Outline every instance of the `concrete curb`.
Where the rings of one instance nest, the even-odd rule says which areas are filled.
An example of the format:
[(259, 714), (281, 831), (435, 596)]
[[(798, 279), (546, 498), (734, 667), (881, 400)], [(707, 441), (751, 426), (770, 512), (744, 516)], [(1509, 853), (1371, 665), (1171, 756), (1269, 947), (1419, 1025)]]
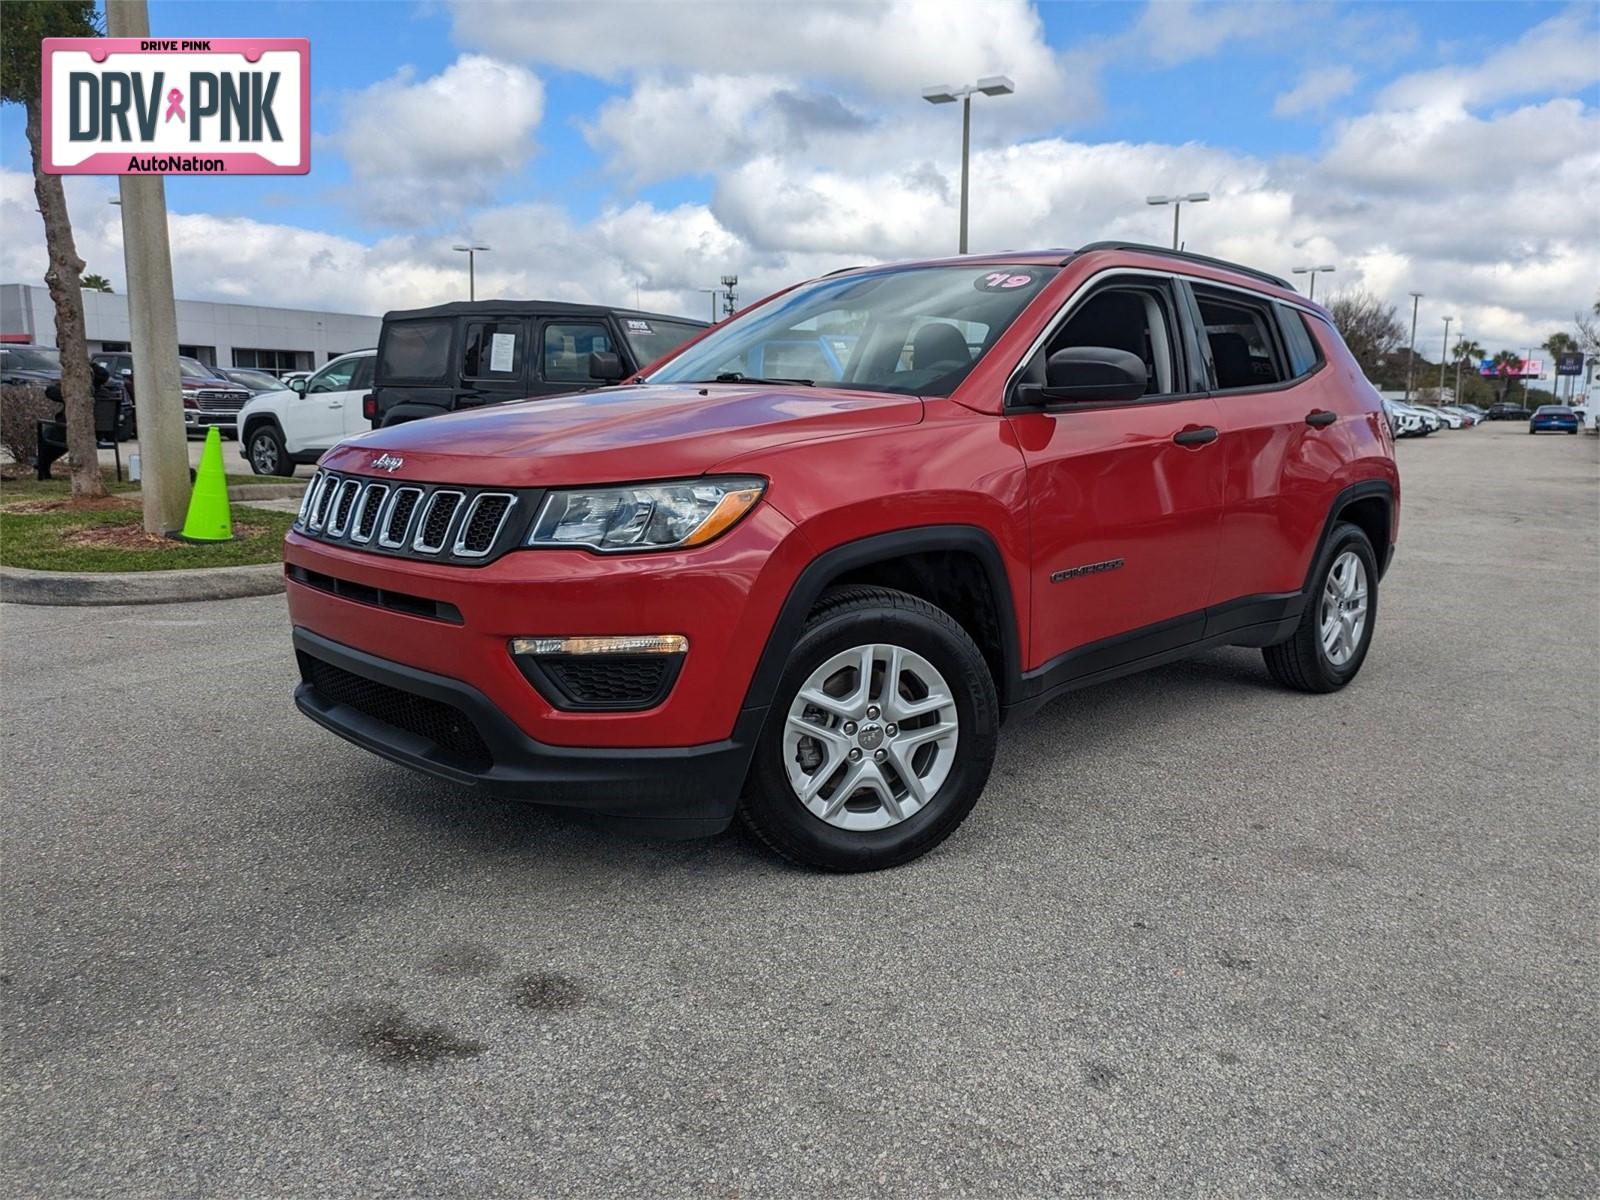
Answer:
[(240, 598), (280, 593), (286, 590), (281, 562), (243, 566), (130, 572), (58, 572), (0, 566), (0, 602), (32, 605), (85, 606), (175, 603)]

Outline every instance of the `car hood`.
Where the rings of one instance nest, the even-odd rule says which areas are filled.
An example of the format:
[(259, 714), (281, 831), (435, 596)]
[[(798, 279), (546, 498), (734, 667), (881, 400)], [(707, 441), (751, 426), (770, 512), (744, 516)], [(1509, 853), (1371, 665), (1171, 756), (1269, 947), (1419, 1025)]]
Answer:
[(484, 486), (531, 487), (695, 476), (731, 459), (776, 446), (918, 423), (923, 406), (917, 397), (805, 387), (709, 384), (622, 387), (493, 406), (405, 423), (346, 440), (323, 457), (324, 467), (371, 475), (378, 456), (401, 460), (390, 473), (394, 478)]

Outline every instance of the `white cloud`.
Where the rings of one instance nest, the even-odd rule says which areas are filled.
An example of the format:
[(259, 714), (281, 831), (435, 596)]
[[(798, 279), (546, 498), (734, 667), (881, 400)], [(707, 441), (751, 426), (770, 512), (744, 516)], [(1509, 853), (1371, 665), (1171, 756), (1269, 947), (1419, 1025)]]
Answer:
[(1330, 103), (1347, 95), (1353, 90), (1358, 80), (1356, 70), (1346, 65), (1341, 64), (1328, 67), (1311, 69), (1297, 86), (1278, 95), (1274, 100), (1274, 114), (1283, 117), (1323, 112)]
[(723, 0), (684, 0), (674, 3), (639, 3), (634, 0), (456, 0), (454, 29), (457, 41), (495, 53), (611, 78), (654, 72), (783, 74), (831, 79), (864, 91), (915, 97), (924, 86), (1005, 72), (1040, 95), (1060, 88), (1060, 64), (1045, 40), (1038, 14), (1026, 0), (814, 0), (802, 4), (730, 3)]
[(1128, 40), (1163, 66), (1170, 66), (1214, 55), (1229, 41), (1274, 36), (1312, 16), (1310, 6), (1238, 0), (1222, 3), (1199, 3), (1194, 0), (1154, 0), (1145, 7)]
[(1443, 67), (1406, 75), (1390, 84), (1376, 99), (1379, 109), (1401, 109), (1481, 107), (1518, 96), (1582, 92), (1600, 82), (1600, 31), (1593, 4), (1576, 4), (1530, 29), (1514, 42), (1495, 51), (1475, 65)]
[(439, 218), (491, 199), (495, 185), (526, 162), (534, 150), (533, 135), (543, 115), (544, 99), (542, 82), (528, 68), (477, 55), (463, 55), (437, 75), (418, 81), (409, 68), (344, 100), (341, 127), (328, 140), (346, 160), (356, 182), (344, 194), (357, 209), (383, 222), (408, 228), (436, 223)]

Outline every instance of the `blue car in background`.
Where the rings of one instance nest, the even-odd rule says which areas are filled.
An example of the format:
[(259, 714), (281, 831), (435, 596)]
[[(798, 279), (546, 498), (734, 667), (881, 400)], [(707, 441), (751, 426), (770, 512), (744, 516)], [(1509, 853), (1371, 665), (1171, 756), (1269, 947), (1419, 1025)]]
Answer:
[(1571, 407), (1560, 405), (1543, 405), (1534, 411), (1529, 424), (1529, 433), (1534, 434), (1541, 431), (1557, 431), (1577, 434), (1579, 427), (1578, 417)]

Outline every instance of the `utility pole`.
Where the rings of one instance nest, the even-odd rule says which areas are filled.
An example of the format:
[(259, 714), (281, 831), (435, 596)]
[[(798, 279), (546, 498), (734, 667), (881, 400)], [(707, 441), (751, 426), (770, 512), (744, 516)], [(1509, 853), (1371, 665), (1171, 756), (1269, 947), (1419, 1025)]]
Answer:
[[(1462, 356), (1458, 354), (1456, 359), (1455, 382), (1455, 390), (1454, 394), (1456, 402), (1459, 403), (1461, 394), (1461, 370)], [(1465, 343), (1464, 330), (1458, 329), (1458, 338)]]
[(736, 288), (738, 281), (738, 275), (723, 275), (719, 281), (724, 290), (724, 314), (731, 317), (736, 310)]
[(695, 289), (699, 292), (708, 294), (710, 298), (710, 318), (712, 324), (716, 324), (718, 317), (717, 313), (719, 290), (714, 288), (701, 288)]
[(1406, 403), (1410, 403), (1415, 361), (1415, 348), (1418, 306), (1422, 293), (1416, 291), (1409, 293), (1413, 299), (1413, 316), (1408, 354), (1405, 395), (1404, 399)]
[[(153, 175), (120, 175), (119, 189), (133, 360), (144, 529), (158, 535), (172, 535), (183, 526), (190, 493), (187, 435), (184, 425), (172, 267), (163, 176)], [(106, 0), (107, 33), (109, 37), (143, 39), (150, 37), (146, 0)]]
[[(1443, 316), (1444, 326), (1444, 332), (1439, 375), (1439, 386), (1440, 402), (1443, 403), (1443, 390), (1445, 375), (1445, 365), (1449, 350), (1449, 329), (1454, 316)], [(1452, 396), (1452, 403), (1459, 403), (1459, 395)]]

